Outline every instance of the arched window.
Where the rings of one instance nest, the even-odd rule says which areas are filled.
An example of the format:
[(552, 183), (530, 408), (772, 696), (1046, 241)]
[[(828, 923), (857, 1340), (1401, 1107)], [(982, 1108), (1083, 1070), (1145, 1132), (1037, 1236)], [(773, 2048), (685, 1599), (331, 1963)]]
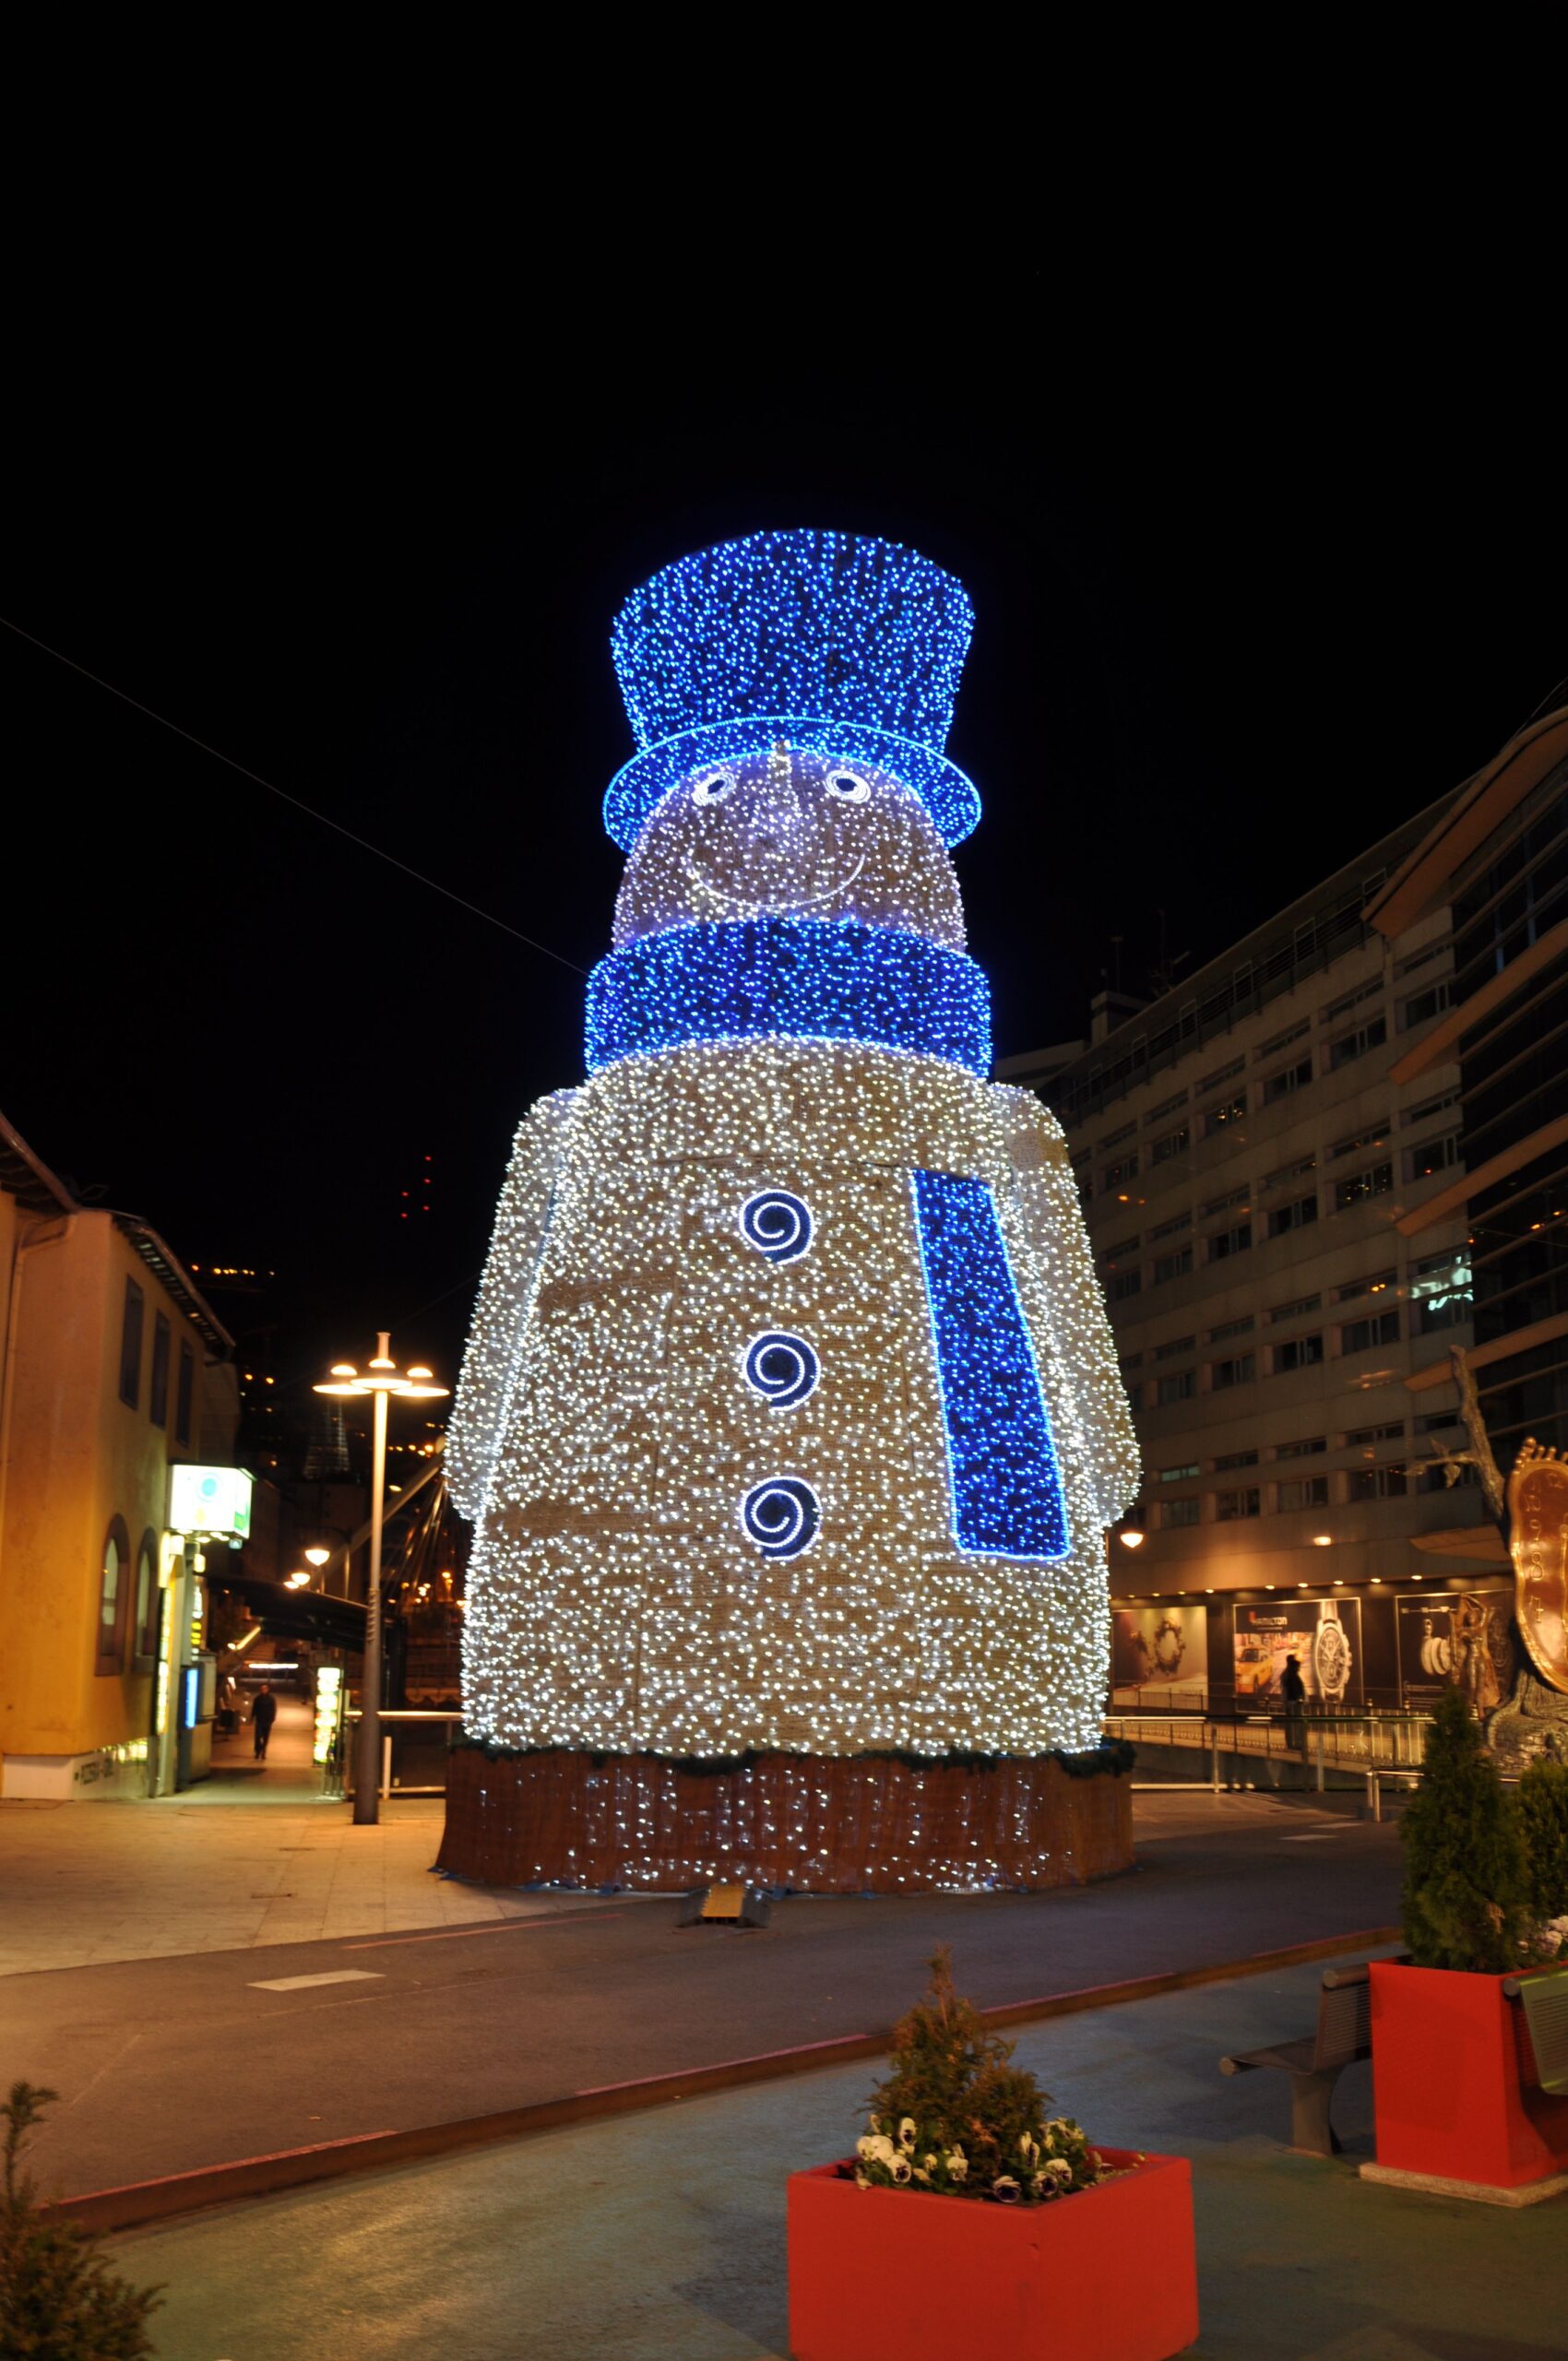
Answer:
[(111, 1522), (105, 1537), (101, 1569), (95, 1670), (101, 1675), (117, 1674), (124, 1668), (132, 1573), (128, 1531), (123, 1519), (116, 1515)]
[(149, 1527), (143, 1535), (137, 1556), (136, 1618), (136, 1653), (139, 1664), (150, 1664), (158, 1655), (161, 1601), (158, 1573), (158, 1546), (155, 1533)]

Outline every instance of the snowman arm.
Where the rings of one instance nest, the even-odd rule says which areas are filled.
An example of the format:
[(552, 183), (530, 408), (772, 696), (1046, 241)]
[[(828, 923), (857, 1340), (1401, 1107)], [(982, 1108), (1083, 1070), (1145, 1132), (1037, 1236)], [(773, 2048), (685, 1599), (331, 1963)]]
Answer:
[(1111, 1524), (1136, 1498), (1141, 1483), (1141, 1455), (1063, 1135), (1053, 1116), (1028, 1090), (1004, 1090), (1016, 1210), (1030, 1252), (1033, 1285), (1024, 1295), (1044, 1310), (1047, 1334), (1035, 1334), (1037, 1355), (1053, 1364), (1058, 1382), (1070, 1390), (1087, 1466), (1084, 1474), (1102, 1524)]
[(525, 1116), (517, 1133), (476, 1302), (446, 1437), (445, 1461), (447, 1486), (454, 1506), (466, 1519), (476, 1519), (484, 1501), (511, 1389), (517, 1350), (528, 1311), (575, 1094), (564, 1090), (537, 1102)]

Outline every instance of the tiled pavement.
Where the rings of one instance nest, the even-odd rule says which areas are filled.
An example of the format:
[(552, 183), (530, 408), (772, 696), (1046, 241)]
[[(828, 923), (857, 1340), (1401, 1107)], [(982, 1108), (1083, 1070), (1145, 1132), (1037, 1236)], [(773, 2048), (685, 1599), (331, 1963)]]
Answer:
[(414, 1929), (527, 1915), (541, 1906), (538, 1897), (493, 1893), (431, 1874), (444, 1808), (440, 1797), (389, 1801), (377, 1827), (355, 1828), (347, 1805), (315, 1798), (302, 1707), (286, 1703), (265, 1773), (255, 1772), (248, 1731), (218, 1751), (219, 1776), (188, 1794), (148, 1802), (54, 1803), (0, 1799), (0, 1975)]

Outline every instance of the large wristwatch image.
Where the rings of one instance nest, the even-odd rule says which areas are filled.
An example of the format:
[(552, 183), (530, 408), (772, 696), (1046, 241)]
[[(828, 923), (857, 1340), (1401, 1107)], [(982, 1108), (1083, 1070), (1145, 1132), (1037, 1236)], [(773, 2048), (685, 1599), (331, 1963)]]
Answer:
[(1313, 1643), (1313, 1664), (1318, 1692), (1324, 1701), (1341, 1701), (1347, 1690), (1353, 1657), (1348, 1635), (1340, 1620), (1338, 1602), (1327, 1601), (1321, 1606), (1319, 1625)]

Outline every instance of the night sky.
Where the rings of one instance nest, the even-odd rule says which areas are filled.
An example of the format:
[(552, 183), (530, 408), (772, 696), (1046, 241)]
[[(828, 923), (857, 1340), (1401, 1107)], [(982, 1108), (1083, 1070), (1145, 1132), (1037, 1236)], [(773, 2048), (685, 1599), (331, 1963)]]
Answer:
[(1167, 943), (1196, 966), (1484, 762), (1568, 672), (1563, 593), (1564, 465), (1551, 405), (1439, 356), (1364, 309), (1329, 343), (1289, 314), (1183, 353), (1163, 319), (1099, 360), (1041, 332), (1042, 273), (1033, 268), (927, 367), (864, 365), (790, 336), (647, 366), (634, 401), (625, 371), (563, 362), (436, 398), (355, 373), (214, 379), (104, 415), (64, 466), (39, 460), (14, 504), (4, 607), (24, 629), (571, 963), (564, 967), (358, 848), (9, 635), (0, 633), (16, 854), (6, 891), (9, 996), (0, 1106), (41, 1156), (93, 1200), (144, 1214), (186, 1259), (275, 1268), (279, 1382), (303, 1390), (323, 1357), (368, 1350), (376, 1325), (453, 1377), (513, 1127), (536, 1095), (580, 1080), (581, 976), (605, 952), (621, 859), (599, 821), (603, 787), (633, 747), (608, 658), (608, 624), (625, 592), (680, 553), (762, 526), (826, 525), (909, 541), (963, 578), (979, 615), (949, 749), (980, 785), (986, 815), (956, 856), (975, 954), (992, 977), (1000, 1055), (1078, 1035), (1122, 936), (1122, 980), (1136, 990)]

